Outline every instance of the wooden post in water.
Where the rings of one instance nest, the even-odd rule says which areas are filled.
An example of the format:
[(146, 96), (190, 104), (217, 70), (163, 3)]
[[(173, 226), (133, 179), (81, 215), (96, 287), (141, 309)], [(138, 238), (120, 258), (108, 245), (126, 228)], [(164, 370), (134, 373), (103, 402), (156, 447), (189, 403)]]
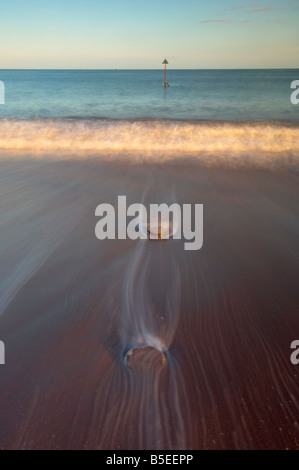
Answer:
[(165, 64), (165, 72), (164, 85), (165, 87), (170, 86), (166, 79), (166, 66), (168, 63), (167, 59), (165, 57), (165, 60), (161, 63), (164, 64)]

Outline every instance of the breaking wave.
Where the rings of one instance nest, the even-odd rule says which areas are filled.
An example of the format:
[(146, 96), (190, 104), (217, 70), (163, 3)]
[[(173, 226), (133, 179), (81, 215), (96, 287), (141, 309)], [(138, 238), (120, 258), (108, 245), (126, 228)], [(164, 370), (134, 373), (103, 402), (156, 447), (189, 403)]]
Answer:
[(273, 167), (298, 164), (299, 156), (299, 126), (276, 123), (249, 123), (182, 121), (112, 121), (100, 120), (60, 119), (45, 120), (0, 120), (0, 151), (3, 157), (13, 154), (15, 158), (28, 154), (41, 158), (50, 156), (54, 159), (87, 158), (95, 157), (109, 159), (120, 158), (124, 155), (137, 162), (162, 160), (163, 161), (186, 157), (196, 158), (207, 166), (242, 166)]

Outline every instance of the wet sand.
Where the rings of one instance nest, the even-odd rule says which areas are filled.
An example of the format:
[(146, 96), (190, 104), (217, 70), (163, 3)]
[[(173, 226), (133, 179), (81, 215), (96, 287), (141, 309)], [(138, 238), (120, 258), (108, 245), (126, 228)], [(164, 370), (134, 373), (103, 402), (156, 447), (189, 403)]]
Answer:
[[(6, 346), (6, 365), (0, 366), (0, 449), (299, 449), (299, 416), (298, 367), (290, 363), (290, 343), (299, 337), (298, 307), (299, 303), (297, 243), (298, 237), (298, 174), (293, 170), (207, 168), (192, 159), (140, 164), (132, 162), (35, 160), (29, 158), (1, 161), (0, 210), (1, 253), (0, 258), (0, 338)], [(129, 203), (141, 202), (146, 190), (146, 202), (157, 202), (200, 203), (204, 204), (204, 241), (202, 250), (187, 252), (181, 240), (98, 240), (95, 236), (95, 207), (102, 202), (116, 204), (118, 195), (126, 195)], [(124, 357), (139, 341), (163, 347), (167, 364), (161, 364), (159, 356), (149, 354), (149, 348), (136, 355), (129, 368)]]

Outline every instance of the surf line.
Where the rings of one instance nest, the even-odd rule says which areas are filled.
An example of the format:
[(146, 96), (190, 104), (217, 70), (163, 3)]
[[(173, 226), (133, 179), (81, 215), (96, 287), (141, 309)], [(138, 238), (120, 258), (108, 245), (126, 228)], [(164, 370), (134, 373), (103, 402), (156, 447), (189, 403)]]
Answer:
[[(94, 215), (101, 218), (97, 223), (95, 229), (95, 235), (99, 240), (110, 239), (123, 239), (130, 238), (131, 240), (142, 239), (170, 239), (168, 238), (178, 239), (185, 238), (184, 250), (199, 250), (203, 244), (203, 204), (194, 204), (194, 211), (192, 211), (192, 204), (183, 204), (182, 207), (176, 203), (169, 205), (165, 203), (159, 204), (150, 204), (149, 221), (146, 207), (140, 203), (132, 204), (127, 207), (126, 196), (118, 196), (117, 213), (117, 234), (116, 231), (116, 212), (112, 204), (106, 203), (99, 204), (96, 208)], [(130, 221), (127, 225), (127, 217), (135, 217)], [(194, 230), (191, 229), (194, 224)]]
[(106, 461), (107, 466), (108, 465), (111, 464), (118, 465), (116, 464), (125, 465), (133, 465), (135, 468), (139, 465), (141, 457), (126, 457), (116, 456), (116, 454), (113, 454), (113, 457), (108, 457)]

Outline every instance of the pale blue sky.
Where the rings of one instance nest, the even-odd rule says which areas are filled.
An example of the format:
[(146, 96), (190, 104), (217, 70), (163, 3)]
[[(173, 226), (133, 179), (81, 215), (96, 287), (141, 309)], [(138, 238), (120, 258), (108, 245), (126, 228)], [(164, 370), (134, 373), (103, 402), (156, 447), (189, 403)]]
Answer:
[(90, 68), (94, 69), (117, 68), (159, 68), (164, 57), (168, 58), (170, 68), (260, 68), (299, 67), (299, 1), (277, 0), (270, 1), (238, 0), (0, 0), (0, 68)]

